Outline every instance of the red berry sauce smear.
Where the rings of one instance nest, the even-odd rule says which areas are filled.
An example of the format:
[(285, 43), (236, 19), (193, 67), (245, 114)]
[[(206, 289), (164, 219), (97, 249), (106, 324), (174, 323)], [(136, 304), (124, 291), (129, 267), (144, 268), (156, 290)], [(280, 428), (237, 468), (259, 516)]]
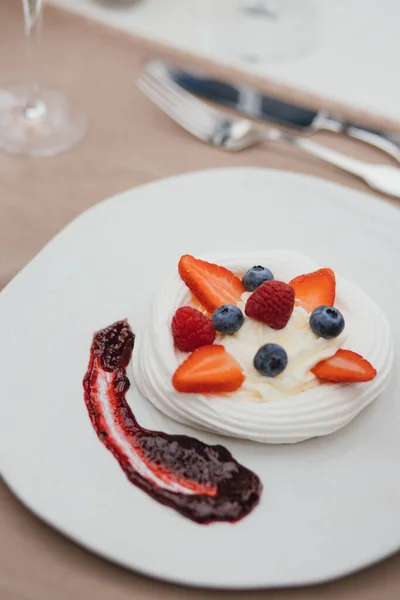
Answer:
[(259, 501), (263, 485), (256, 475), (236, 461), (227, 449), (219, 445), (212, 446), (190, 437), (182, 435), (173, 435), (145, 429), (139, 425), (125, 398), (130, 383), (126, 375), (126, 368), (130, 361), (134, 345), (134, 337), (127, 320), (117, 322), (95, 334), (91, 348), (89, 365), (83, 383), (85, 401), (92, 424), (100, 440), (114, 456), (130, 482), (159, 502), (174, 509), (184, 516), (198, 523), (204, 524), (219, 521), (235, 522), (250, 513)]

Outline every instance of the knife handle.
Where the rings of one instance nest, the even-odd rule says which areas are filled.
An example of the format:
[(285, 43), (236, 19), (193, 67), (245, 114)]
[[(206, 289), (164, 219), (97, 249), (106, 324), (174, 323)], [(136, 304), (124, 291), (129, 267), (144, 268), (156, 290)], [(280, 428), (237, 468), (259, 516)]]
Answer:
[(343, 120), (340, 117), (332, 115), (325, 115), (318, 124), (320, 128), (346, 135), (370, 145), (390, 155), (400, 162), (400, 134), (393, 134), (366, 127)]
[(298, 106), (293, 107), (286, 103), (250, 90), (252, 102), (258, 103), (259, 114), (255, 116), (254, 111), (246, 111), (244, 106), (239, 107), (244, 88), (225, 83), (211, 78), (201, 77), (179, 69), (173, 69), (173, 78), (180, 86), (192, 93), (237, 110), (246, 113), (251, 119), (256, 116), (290, 127), (296, 126), (305, 131), (309, 128), (310, 132), (322, 129), (346, 135), (370, 145), (388, 154), (400, 162), (400, 134), (396, 135), (362, 126), (343, 119), (338, 115), (322, 110), (317, 113)]

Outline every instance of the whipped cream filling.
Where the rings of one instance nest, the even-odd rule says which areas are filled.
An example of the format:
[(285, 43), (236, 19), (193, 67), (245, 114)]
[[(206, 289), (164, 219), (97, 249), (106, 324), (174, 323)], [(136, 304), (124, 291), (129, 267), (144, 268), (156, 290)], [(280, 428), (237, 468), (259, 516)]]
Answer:
[[(313, 366), (322, 360), (334, 355), (339, 348), (343, 346), (347, 336), (346, 330), (337, 338), (329, 340), (317, 337), (312, 331), (309, 325), (309, 313), (300, 306), (295, 306), (291, 317), (286, 327), (280, 330), (274, 330), (262, 323), (246, 317), (243, 325), (237, 333), (231, 336), (218, 336), (216, 342), (224, 346), (228, 352), (234, 356), (242, 366), (246, 379), (239, 390), (225, 395), (237, 399), (252, 399), (263, 402), (279, 400), (283, 400), (319, 385), (319, 380), (309, 371)], [(254, 368), (253, 360), (258, 349), (266, 343), (275, 343), (281, 345), (288, 354), (288, 364), (284, 372), (275, 377), (266, 377), (262, 375)], [(244, 313), (246, 301), (251, 294), (246, 292), (242, 297), (242, 301), (238, 305)]]
[[(171, 320), (178, 307), (190, 304), (191, 293), (175, 271), (168, 279), (155, 299), (149, 320), (137, 334), (133, 359), (133, 367), (136, 383), (143, 395), (165, 414), (177, 421), (190, 426), (220, 434), (266, 443), (292, 443), (334, 432), (345, 425), (380, 394), (389, 375), (393, 357), (392, 342), (388, 323), (382, 311), (374, 301), (355, 285), (337, 276), (336, 305), (345, 317), (346, 327), (338, 338), (327, 340), (315, 336), (309, 326), (307, 312), (301, 307), (296, 306), (288, 324), (284, 329), (277, 331), (246, 317), (243, 327), (234, 336), (218, 336), (216, 342), (222, 344), (240, 362), (247, 379), (238, 391), (221, 395), (184, 394), (176, 391), (172, 385), (173, 373), (188, 355), (175, 349), (171, 329)], [(271, 251), (240, 254), (226, 254), (201, 257), (206, 260), (225, 266), (240, 276), (254, 264), (263, 264), (271, 269), (276, 279), (287, 282), (297, 275), (315, 270), (319, 267), (309, 259), (299, 254), (285, 251)], [(339, 346), (361, 353), (377, 370), (377, 376), (371, 382), (346, 384), (322, 383), (309, 371), (317, 362), (335, 354)], [(254, 369), (253, 358), (259, 347), (268, 342), (274, 342), (283, 346), (288, 354), (288, 366), (282, 374), (274, 378), (263, 377)], [(245, 293), (239, 306), (243, 309), (249, 293)]]

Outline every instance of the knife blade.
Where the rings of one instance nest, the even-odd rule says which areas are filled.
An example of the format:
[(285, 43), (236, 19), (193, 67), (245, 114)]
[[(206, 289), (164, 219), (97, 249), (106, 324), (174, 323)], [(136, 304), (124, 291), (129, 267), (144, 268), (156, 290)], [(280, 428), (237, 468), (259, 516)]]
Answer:
[(215, 103), (232, 109), (252, 119), (258, 119), (278, 124), (282, 126), (299, 130), (305, 133), (313, 133), (321, 130), (325, 130), (346, 135), (373, 146), (390, 155), (400, 162), (400, 134), (377, 130), (344, 119), (339, 115), (322, 109), (315, 111), (302, 106), (282, 101), (280, 99), (265, 95), (252, 87), (241, 85), (236, 85), (192, 72), (170, 65), (164, 64), (171, 78), (183, 88), (192, 93)]

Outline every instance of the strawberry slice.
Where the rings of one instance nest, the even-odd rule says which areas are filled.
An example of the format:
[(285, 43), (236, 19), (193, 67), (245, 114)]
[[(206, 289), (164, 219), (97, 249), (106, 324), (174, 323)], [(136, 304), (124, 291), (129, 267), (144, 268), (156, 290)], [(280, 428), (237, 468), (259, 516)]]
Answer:
[(204, 309), (203, 305), (201, 304), (193, 294), (191, 294), (190, 303), (190, 305), (198, 310), (203, 311)]
[(334, 382), (365, 382), (374, 379), (377, 373), (375, 368), (365, 359), (359, 354), (350, 350), (340, 349), (333, 356), (318, 363), (311, 369), (312, 373), (322, 380)]
[(205, 309), (213, 313), (218, 307), (224, 304), (237, 304), (245, 290), (240, 279), (230, 271), (224, 267), (201, 260), (189, 255), (185, 255), (181, 257), (178, 266), (178, 270), (181, 277), (192, 293)]
[(301, 275), (290, 281), (289, 285), (294, 289), (297, 303), (302, 305), (310, 314), (316, 308), (321, 305), (330, 306), (334, 305), (336, 289), (336, 281), (334, 272), (329, 268), (323, 268), (311, 273)]
[(245, 378), (241, 367), (234, 357), (229, 354), (222, 345), (213, 345), (201, 346), (191, 354), (178, 368), (173, 376), (172, 382), (175, 389), (180, 392), (193, 393), (219, 393), (236, 391), (242, 384)]

